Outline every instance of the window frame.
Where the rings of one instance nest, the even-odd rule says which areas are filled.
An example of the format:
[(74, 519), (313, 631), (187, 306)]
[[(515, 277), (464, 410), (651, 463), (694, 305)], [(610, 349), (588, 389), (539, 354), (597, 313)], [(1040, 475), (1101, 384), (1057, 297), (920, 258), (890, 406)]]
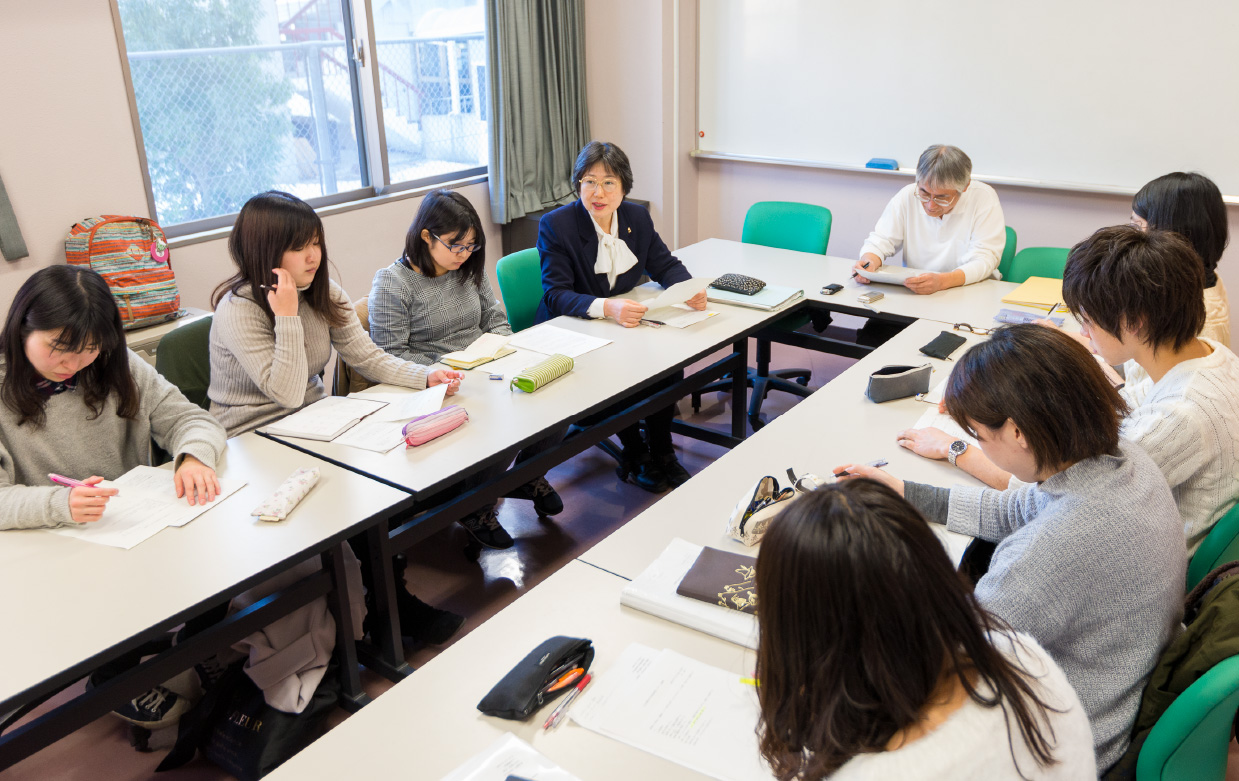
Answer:
[[(303, 200), (318, 211), (342, 212), (373, 205), (374, 201), (417, 197), (435, 187), (450, 183), (461, 185), (487, 181), (490, 166), (483, 165), (415, 179), (392, 182), (387, 149), (373, 16), (370, 0), (349, 0), (341, 3), (346, 56), (350, 62), (349, 76), (354, 108), (353, 116), (363, 179), (371, 182), (366, 186)], [(149, 215), (157, 220), (158, 216), (119, 6), (119, 0), (109, 1)], [(161, 226), (176, 246), (215, 239), (227, 234), (236, 220), (237, 212), (198, 220)]]

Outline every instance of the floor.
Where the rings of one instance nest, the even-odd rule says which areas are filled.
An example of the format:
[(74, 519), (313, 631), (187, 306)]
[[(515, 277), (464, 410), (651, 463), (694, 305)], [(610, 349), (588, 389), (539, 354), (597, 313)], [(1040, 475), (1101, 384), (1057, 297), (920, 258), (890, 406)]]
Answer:
[[(465, 533), (454, 527), (429, 538), (410, 553), (409, 583), (415, 583), (419, 598), (467, 616), (460, 638), (660, 498), (616, 479), (614, 462), (599, 450), (593, 449), (552, 470), (548, 476), (565, 501), (565, 512), (552, 519), (538, 518), (528, 502), (505, 500), (499, 518), (518, 543), (509, 551), (485, 551), (476, 563), (464, 556)], [(156, 778), (162, 781), (219, 781), (232, 778), (205, 760), (198, 758), (179, 770), (154, 774), (164, 752), (139, 753), (130, 747), (126, 725), (106, 716), (1, 774), (3, 781), (63, 780), (68, 781), (136, 781)], [(810, 387), (819, 387), (851, 364), (851, 360), (775, 346), (773, 368), (796, 366), (813, 369)], [(730, 395), (722, 393), (704, 397), (700, 412), (695, 414), (686, 399), (679, 406), (686, 420), (725, 427), (730, 415)], [(692, 474), (701, 470), (724, 452), (723, 448), (676, 436), (680, 460)], [(763, 406), (763, 413), (769, 419), (788, 409), (796, 400), (784, 393), (772, 393)], [(363, 683), (370, 696), (379, 696), (393, 684), (377, 676), (363, 671)], [(408, 660), (416, 669), (446, 648), (429, 647), (410, 651)], [(1232, 742), (1227, 781), (1239, 781), (1239, 746)], [(49, 707), (81, 692), (80, 685), (65, 692)], [(337, 710), (333, 725), (348, 717), (342, 710)], [(175, 735), (155, 736), (171, 742)]]

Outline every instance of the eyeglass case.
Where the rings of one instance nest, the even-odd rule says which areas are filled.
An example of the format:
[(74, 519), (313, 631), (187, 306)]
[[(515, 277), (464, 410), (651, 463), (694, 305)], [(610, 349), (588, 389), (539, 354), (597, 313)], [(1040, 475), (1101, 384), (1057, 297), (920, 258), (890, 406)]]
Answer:
[(866, 396), (876, 403), (914, 396), (928, 391), (932, 372), (932, 365), (927, 363), (920, 366), (894, 365), (885, 366), (871, 374), (866, 391)]
[(564, 674), (579, 666), (587, 673), (595, 655), (591, 640), (556, 635), (540, 644), (506, 674), (483, 698), (477, 705), (478, 710), (488, 716), (516, 720), (525, 720), (539, 708), (573, 688), (570, 684), (552, 692), (545, 690)]
[(938, 336), (919, 349), (922, 353), (932, 358), (950, 360), (950, 355), (967, 340), (962, 336), (943, 330)]

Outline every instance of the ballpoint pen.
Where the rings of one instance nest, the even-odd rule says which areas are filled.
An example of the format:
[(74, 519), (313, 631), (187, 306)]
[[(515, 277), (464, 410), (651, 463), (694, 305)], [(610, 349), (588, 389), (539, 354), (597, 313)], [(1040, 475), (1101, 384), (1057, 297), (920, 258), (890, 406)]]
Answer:
[[(866, 466), (876, 468), (880, 468), (886, 466), (889, 462), (885, 459), (879, 459), (863, 464)], [(850, 471), (844, 470), (846, 471), (836, 473), (836, 477), (847, 476), (851, 476)]]
[(574, 700), (584, 689), (592, 679), (592, 674), (586, 674), (581, 678), (572, 691), (568, 693), (560, 704), (555, 708), (546, 721), (543, 726), (544, 730), (549, 731), (557, 727), (566, 713), (568, 708)]

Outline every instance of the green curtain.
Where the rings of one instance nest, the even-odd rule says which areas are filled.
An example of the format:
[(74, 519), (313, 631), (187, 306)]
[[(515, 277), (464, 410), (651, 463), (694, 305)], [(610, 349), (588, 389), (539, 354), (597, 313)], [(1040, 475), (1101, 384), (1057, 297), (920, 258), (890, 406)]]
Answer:
[(576, 197), (569, 181), (572, 165), (578, 152), (590, 139), (586, 97), (584, 46), (584, 0), (487, 0), (490, 143), (489, 179), (492, 219), (504, 224), (533, 212), (572, 201)]
[(0, 252), (6, 261), (13, 261), (25, 257), (29, 254), (6, 191), (2, 181), (0, 181)]

